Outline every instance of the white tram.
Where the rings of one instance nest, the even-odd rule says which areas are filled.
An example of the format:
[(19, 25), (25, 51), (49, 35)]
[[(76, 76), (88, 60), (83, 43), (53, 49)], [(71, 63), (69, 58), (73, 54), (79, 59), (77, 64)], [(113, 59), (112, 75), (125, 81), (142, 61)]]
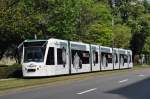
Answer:
[(44, 40), (25, 40), (23, 44), (22, 68), (24, 77), (35, 77), (52, 76), (70, 74), (82, 73), (86, 72), (99, 71), (109, 70), (118, 69), (131, 68), (133, 67), (132, 58), (132, 51), (123, 49), (113, 48), (96, 45), (87, 44), (80, 42), (76, 42), (64, 40), (55, 39), (51, 38), (52, 39)]

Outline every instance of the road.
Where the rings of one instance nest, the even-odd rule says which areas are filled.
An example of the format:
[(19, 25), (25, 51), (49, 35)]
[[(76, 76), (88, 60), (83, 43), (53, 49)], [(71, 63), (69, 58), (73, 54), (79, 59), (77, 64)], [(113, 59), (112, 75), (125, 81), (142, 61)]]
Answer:
[(47, 86), (37, 88), (33, 88), (33, 89), (16, 92), (9, 94), (0, 96), (0, 99), (150, 99), (150, 69), (146, 70), (139, 71), (133, 72), (131, 72), (123, 74), (117, 74), (115, 75), (95, 77), (87, 79), (82, 80), (74, 81), (67, 83), (50, 86), (47, 85)]

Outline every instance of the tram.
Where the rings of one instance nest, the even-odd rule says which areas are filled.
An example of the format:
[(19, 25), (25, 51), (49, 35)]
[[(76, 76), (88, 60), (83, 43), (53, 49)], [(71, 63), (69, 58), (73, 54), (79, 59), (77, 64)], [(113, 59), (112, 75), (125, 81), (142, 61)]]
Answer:
[(91, 44), (87, 44), (82, 42), (78, 42), (63, 40), (51, 38), (52, 39), (44, 40), (25, 40), (23, 43), (23, 48), (22, 61), (21, 59), (23, 75), (25, 77), (36, 77), (53, 76), (60, 75), (73, 74), (90, 72), (111, 70), (120, 69), (132, 68), (133, 67), (132, 56), (132, 51), (130, 50), (115, 48), (108, 47)]

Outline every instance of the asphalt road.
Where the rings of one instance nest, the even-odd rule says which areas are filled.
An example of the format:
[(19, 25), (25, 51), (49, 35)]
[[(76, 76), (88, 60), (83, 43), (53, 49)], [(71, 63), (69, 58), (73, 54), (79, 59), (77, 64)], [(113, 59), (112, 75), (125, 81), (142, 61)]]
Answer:
[(46, 86), (23, 91), (16, 92), (6, 95), (4, 95), (0, 96), (0, 99), (150, 99), (150, 69), (148, 70), (144, 70), (135, 72), (131, 72), (127, 74), (120, 74), (108, 76), (100, 77), (95, 77), (84, 80), (73, 81), (65, 84), (60, 84), (52, 86)]

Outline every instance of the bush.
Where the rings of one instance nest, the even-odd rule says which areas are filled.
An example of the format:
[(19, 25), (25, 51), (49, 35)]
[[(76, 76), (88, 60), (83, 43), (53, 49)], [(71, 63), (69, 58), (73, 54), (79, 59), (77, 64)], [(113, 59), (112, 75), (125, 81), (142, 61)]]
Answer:
[(8, 66), (0, 66), (0, 79), (11, 78), (18, 78), (22, 77), (22, 69), (21, 65), (15, 64), (14, 65)]

